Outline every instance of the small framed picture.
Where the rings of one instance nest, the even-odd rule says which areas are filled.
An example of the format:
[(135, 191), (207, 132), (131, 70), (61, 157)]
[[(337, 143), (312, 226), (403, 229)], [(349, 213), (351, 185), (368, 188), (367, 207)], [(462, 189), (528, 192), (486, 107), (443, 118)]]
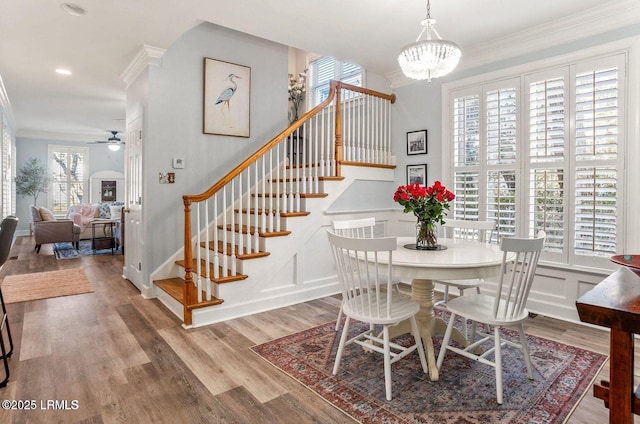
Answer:
[(427, 154), (427, 129), (417, 131), (407, 132), (407, 155)]
[(415, 184), (426, 185), (427, 168), (427, 164), (419, 164), (417, 165), (407, 165), (406, 169), (407, 179), (407, 184)]

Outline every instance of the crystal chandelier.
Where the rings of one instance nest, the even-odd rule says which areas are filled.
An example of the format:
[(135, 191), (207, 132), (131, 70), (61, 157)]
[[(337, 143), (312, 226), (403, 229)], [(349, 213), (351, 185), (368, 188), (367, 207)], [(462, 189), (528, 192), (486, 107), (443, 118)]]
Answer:
[[(432, 78), (437, 78), (446, 75), (455, 69), (461, 57), (461, 52), (459, 47), (454, 42), (442, 40), (435, 28), (436, 20), (431, 18), (430, 13), (430, 2), (427, 0), (427, 16), (421, 23), (423, 28), (416, 41), (404, 47), (398, 57), (399, 64), (404, 74), (408, 77), (413, 79), (422, 80), (426, 79), (430, 82)], [(436, 38), (432, 38), (434, 34)]]

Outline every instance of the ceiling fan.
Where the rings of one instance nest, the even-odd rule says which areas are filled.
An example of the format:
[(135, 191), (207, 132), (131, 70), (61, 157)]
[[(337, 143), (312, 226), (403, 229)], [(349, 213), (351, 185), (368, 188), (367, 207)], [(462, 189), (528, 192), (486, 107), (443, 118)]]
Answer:
[(120, 146), (126, 143), (117, 136), (119, 132), (114, 130), (107, 131), (113, 135), (106, 140), (97, 140), (88, 144), (106, 144), (110, 150), (114, 151), (118, 151), (120, 148)]

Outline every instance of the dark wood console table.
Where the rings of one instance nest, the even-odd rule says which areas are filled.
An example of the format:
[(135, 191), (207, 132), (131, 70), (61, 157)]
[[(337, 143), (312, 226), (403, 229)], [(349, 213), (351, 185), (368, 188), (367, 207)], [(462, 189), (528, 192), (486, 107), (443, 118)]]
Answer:
[(611, 329), (610, 338), (610, 381), (603, 380), (600, 384), (594, 384), (594, 396), (603, 400), (605, 405), (609, 410), (609, 423), (622, 424), (633, 424), (633, 414), (640, 414), (640, 393), (634, 393), (634, 334), (640, 334), (640, 276), (627, 267), (619, 269), (577, 300), (576, 305), (581, 321), (606, 327)]

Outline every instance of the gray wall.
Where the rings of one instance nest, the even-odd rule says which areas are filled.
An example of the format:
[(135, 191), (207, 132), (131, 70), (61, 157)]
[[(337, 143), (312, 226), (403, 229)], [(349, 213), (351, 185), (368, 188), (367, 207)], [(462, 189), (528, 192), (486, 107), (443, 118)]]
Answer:
[[(88, 200), (89, 192), (89, 178), (94, 172), (109, 170), (124, 173), (124, 147), (117, 152), (112, 152), (105, 146), (83, 142), (45, 139), (24, 138), (18, 137), (16, 140), (16, 171), (23, 167), (28, 160), (33, 157), (41, 160), (43, 164), (48, 165), (48, 145), (75, 145), (83, 147), (89, 147), (89, 159), (86, 177), (86, 194)], [(25, 197), (21, 196), (17, 196), (16, 205), (16, 216), (19, 218), (18, 231), (28, 231), (30, 218), (29, 205), (33, 204), (33, 198), (29, 196)], [(38, 196), (38, 206), (47, 206), (47, 193)]]
[[(183, 210), (182, 195), (203, 192), (287, 126), (288, 95), (287, 91), (288, 59), (288, 47), (211, 24), (204, 23), (183, 34), (162, 56), (162, 65), (149, 67), (147, 107), (145, 113), (146, 130), (144, 154), (145, 196), (143, 202), (145, 233), (145, 252), (146, 270), (152, 271), (183, 245), (183, 214), (175, 212)], [(203, 57), (211, 58), (251, 67), (251, 93), (250, 138), (210, 135), (202, 133)], [(175, 172), (176, 184), (158, 184), (159, 172)], [(173, 170), (171, 166), (173, 157), (184, 157), (186, 168)], [(127, 91), (128, 102), (131, 93)]]

